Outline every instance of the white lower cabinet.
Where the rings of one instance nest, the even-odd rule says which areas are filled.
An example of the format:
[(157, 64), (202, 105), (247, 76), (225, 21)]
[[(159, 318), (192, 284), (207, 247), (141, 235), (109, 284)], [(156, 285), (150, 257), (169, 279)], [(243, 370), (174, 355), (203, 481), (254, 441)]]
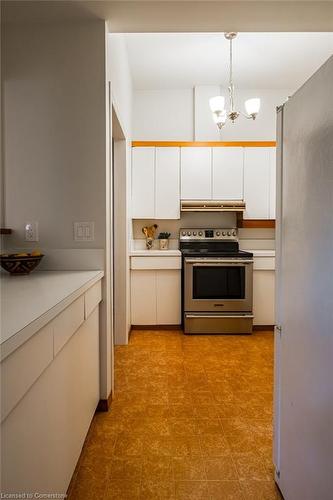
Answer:
[(131, 270), (131, 323), (135, 325), (151, 325), (156, 324), (156, 270)]
[(165, 269), (131, 270), (131, 321), (132, 325), (177, 325), (181, 323), (181, 273), (179, 269)]
[[(99, 308), (101, 283), (99, 282), (91, 288), (1, 362), (1, 394), (2, 398), (1, 431), (1, 466), (2, 488), (6, 493), (29, 492), (46, 492), (50, 494), (65, 494), (71, 479), (100, 396), (99, 375), (100, 371), (99, 356)], [(84, 318), (85, 302), (88, 298), (90, 306), (89, 314)]]
[(171, 324), (178, 325), (181, 321), (181, 274), (179, 270), (160, 270), (156, 272), (156, 319), (157, 323), (162, 325)]
[(274, 306), (275, 302), (275, 270), (260, 270), (254, 270), (253, 275), (253, 303), (254, 321), (254, 325), (275, 325), (275, 310)]

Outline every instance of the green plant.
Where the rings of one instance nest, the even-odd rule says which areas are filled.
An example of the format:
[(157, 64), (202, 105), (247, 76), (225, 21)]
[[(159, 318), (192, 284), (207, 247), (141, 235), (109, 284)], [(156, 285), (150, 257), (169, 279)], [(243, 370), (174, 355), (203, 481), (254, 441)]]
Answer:
[(167, 232), (161, 232), (160, 234), (159, 232), (158, 239), (169, 239), (169, 238), (171, 235), (171, 233)]

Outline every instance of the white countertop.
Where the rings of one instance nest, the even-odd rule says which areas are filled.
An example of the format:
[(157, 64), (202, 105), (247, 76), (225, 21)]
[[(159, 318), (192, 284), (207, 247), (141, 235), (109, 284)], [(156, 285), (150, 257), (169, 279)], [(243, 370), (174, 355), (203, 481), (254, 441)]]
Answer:
[(144, 249), (135, 249), (130, 251), (130, 256), (134, 256), (161, 257), (167, 257), (174, 256), (181, 257), (181, 253), (180, 250), (176, 249), (161, 250), (155, 249), (150, 250)]
[(12, 276), (2, 273), (1, 278), (1, 331), (0, 335), (1, 357), (5, 357), (8, 350), (12, 351), (14, 346), (22, 343), (55, 317), (65, 308), (95, 283), (104, 277), (104, 271), (38, 271), (25, 276)]
[(275, 250), (248, 250), (253, 253), (254, 257), (275, 257)]

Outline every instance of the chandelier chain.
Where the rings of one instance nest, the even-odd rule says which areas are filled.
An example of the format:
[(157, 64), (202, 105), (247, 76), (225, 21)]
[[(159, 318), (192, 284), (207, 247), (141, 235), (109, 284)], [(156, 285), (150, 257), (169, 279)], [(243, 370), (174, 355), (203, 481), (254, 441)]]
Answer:
[(232, 38), (230, 38), (229, 55), (229, 85), (230, 105), (230, 111), (233, 112), (234, 110), (234, 97), (233, 78), (233, 61), (232, 42)]

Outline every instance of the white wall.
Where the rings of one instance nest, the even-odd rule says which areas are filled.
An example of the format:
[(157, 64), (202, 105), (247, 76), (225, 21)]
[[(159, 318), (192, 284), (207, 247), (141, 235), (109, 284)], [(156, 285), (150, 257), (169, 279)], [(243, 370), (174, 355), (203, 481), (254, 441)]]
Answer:
[(117, 113), (117, 117), (119, 121), (126, 139), (130, 139), (132, 126), (132, 81), (126, 46), (124, 38), (121, 34), (108, 34), (108, 52), (107, 67), (108, 79), (111, 83), (111, 88), (113, 105)]
[(131, 149), (133, 93), (132, 88), (132, 80), (124, 37), (120, 34), (108, 34), (107, 61), (107, 75), (111, 85), (113, 116), (112, 122), (114, 143), (113, 157), (114, 161), (114, 223), (115, 227), (114, 234), (114, 270), (113, 277), (115, 286), (114, 299), (114, 344), (127, 344), (130, 325), (130, 283), (128, 246), (131, 235), (130, 203), (131, 197)]
[[(105, 23), (101, 21), (92, 22), (70, 21), (61, 23), (6, 23), (2, 48), (4, 59), (4, 145), (5, 181), (5, 224), (14, 230), (13, 236), (7, 238), (9, 247), (26, 247), (37, 246), (43, 249), (103, 248), (105, 241), (105, 154), (106, 148), (105, 123)], [(95, 221), (95, 240), (91, 242), (75, 242), (73, 236), (73, 221)], [(39, 242), (33, 244), (24, 242), (24, 226), (27, 221), (39, 221)]]
[(137, 90), (134, 92), (133, 109), (133, 140), (172, 140), (193, 141), (193, 89), (181, 89), (179, 90)]
[[(276, 106), (282, 104), (291, 93), (291, 90), (272, 90), (262, 89), (252, 90), (236, 89), (236, 103), (241, 111), (244, 111), (244, 101), (251, 97), (259, 96), (261, 100), (261, 109), (256, 121), (249, 120), (240, 116), (235, 124), (229, 123), (225, 126), (220, 134), (214, 124), (210, 114), (208, 99), (216, 94), (218, 87), (214, 86), (198, 86), (194, 89), (172, 90), (138, 90), (134, 91), (133, 112), (133, 140), (181, 140), (185, 141), (244, 140), (274, 140), (276, 136)], [(226, 104), (228, 102), (226, 94)]]

